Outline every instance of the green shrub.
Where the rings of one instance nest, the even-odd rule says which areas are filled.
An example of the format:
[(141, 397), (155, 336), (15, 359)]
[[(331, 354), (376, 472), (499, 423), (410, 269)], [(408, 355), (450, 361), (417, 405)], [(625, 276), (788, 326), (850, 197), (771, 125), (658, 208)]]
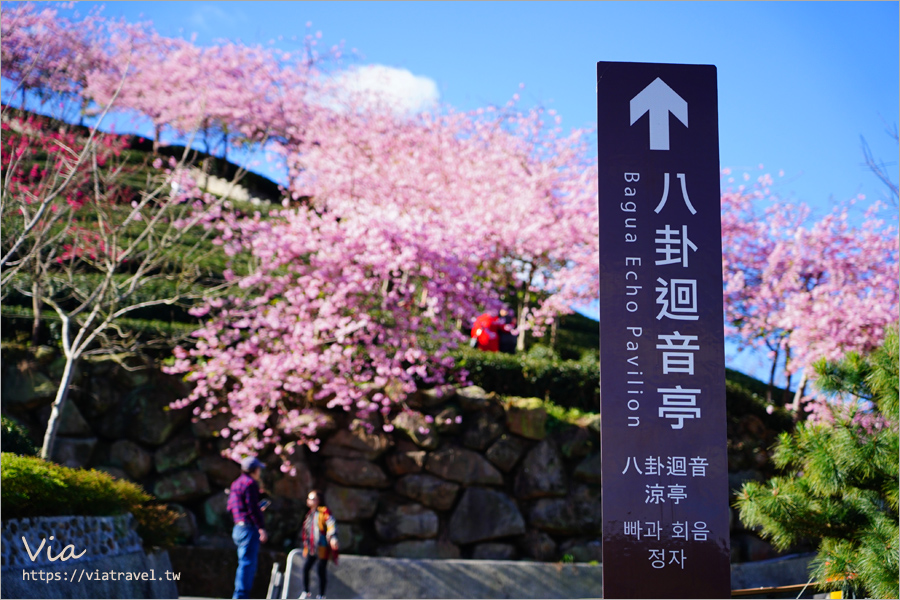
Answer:
[(28, 436), (27, 430), (23, 427), (5, 416), (0, 417), (0, 428), (2, 428), (2, 434), (0, 434), (0, 449), (4, 452), (8, 452), (20, 455), (34, 456), (38, 453), (38, 449)]
[(583, 425), (600, 413), (598, 412), (590, 412), (575, 408), (566, 408), (558, 405), (551, 401), (546, 401), (541, 403), (547, 414), (547, 421), (546, 426), (548, 431), (552, 432), (564, 429), (573, 425)]
[(175, 524), (180, 514), (161, 504), (143, 504), (133, 506), (130, 511), (134, 516), (138, 524), (138, 532), (146, 546), (172, 546), (180, 539)]
[(486, 352), (464, 348), (457, 350), (454, 354), (458, 367), (468, 371), (469, 380), (474, 384), (500, 395), (549, 399), (559, 406), (591, 412), (599, 412), (599, 362), (588, 354), (579, 361), (557, 359), (551, 349), (543, 346), (535, 346), (528, 354), (520, 355)]
[(554, 351), (562, 360), (578, 360), (585, 354), (590, 354), (596, 361), (599, 356), (600, 339), (599, 334), (599, 322), (589, 317), (576, 313), (556, 316), (557, 326), (555, 336), (548, 327), (544, 336), (536, 339), (528, 336), (525, 344), (534, 341), (544, 344), (552, 345)]
[(529, 348), (525, 355), (528, 359), (535, 360), (545, 360), (550, 361), (559, 360), (559, 356), (553, 348), (540, 344), (536, 344)]
[(113, 516), (131, 512), (138, 522), (137, 531), (147, 545), (167, 545), (174, 541), (176, 534), (173, 524), (178, 515), (166, 507), (155, 503), (155, 499), (138, 485), (127, 481), (119, 480), (104, 472), (64, 467), (41, 459), (3, 452), (0, 456), (0, 498), (2, 502), (4, 519), (72, 515), (95, 516)]

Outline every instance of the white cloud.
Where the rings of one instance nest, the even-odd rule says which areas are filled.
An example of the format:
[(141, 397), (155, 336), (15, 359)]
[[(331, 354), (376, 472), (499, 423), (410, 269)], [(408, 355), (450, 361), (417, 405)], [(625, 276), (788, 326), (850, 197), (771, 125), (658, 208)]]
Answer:
[(220, 29), (223, 27), (230, 27), (243, 20), (240, 11), (226, 11), (214, 4), (206, 3), (193, 6), (193, 11), (185, 17), (186, 22), (198, 29), (208, 32)]
[(439, 99), (439, 91), (435, 81), (427, 77), (415, 75), (408, 70), (374, 64), (351, 68), (335, 75), (334, 79), (340, 89), (339, 96), (350, 98), (359, 98), (365, 103), (390, 107), (396, 112), (402, 114), (416, 113), (435, 107)]

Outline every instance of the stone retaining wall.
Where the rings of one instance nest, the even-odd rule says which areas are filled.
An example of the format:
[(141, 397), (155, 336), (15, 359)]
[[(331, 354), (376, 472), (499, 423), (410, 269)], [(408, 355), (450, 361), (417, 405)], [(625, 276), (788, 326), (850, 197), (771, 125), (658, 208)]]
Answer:
[(145, 554), (131, 514), (110, 517), (72, 516), (14, 519), (4, 522), (2, 530), (2, 596), (20, 598), (170, 598), (178, 595), (174, 579), (176, 575), (166, 553), (162, 551)]
[[(0, 564), (3, 568), (26, 567), (41, 567), (54, 564), (61, 553), (64, 562), (68, 556), (84, 553), (80, 561), (84, 562), (101, 557), (110, 557), (142, 551), (141, 539), (135, 530), (135, 518), (130, 514), (102, 517), (68, 516), (13, 519), (4, 522), (2, 532), (2, 546), (0, 550)], [(69, 544), (75, 549), (71, 552), (62, 552)], [(36, 556), (32, 559), (29, 553)]]
[[(539, 400), (500, 397), (473, 386), (461, 389), (445, 386), (410, 395), (406, 409), (389, 420), (394, 431), (371, 430), (345, 413), (314, 404), (307, 418), (321, 421), (322, 446), (315, 454), (302, 446), (291, 456), (295, 476), (280, 472), (280, 458), (272, 454), (261, 457), (268, 465), (263, 480), (273, 502), (266, 514), (271, 549), (286, 551), (295, 547), (309, 489), (321, 488), (338, 521), (342, 548), (347, 553), (402, 558), (439, 558), (520, 559), (555, 562), (569, 557), (577, 562), (600, 561), (601, 510), (599, 416), (568, 425), (549, 419)], [(110, 361), (84, 361), (77, 369), (70, 399), (62, 414), (54, 460), (70, 466), (96, 468), (137, 483), (184, 514), (179, 524), (185, 542), (208, 547), (232, 548), (225, 490), (239, 474), (239, 465), (220, 456), (228, 442), (218, 435), (228, 422), (220, 417), (192, 424), (189, 409), (169, 410), (169, 403), (190, 393), (184, 381), (152, 369), (129, 371)], [(25, 425), (39, 442), (63, 363), (53, 350), (44, 347), (36, 352), (4, 350), (2, 370), (3, 412)], [(775, 556), (770, 546), (732, 519), (733, 561), (755, 560)], [(735, 474), (741, 479), (755, 476), (749, 471)]]

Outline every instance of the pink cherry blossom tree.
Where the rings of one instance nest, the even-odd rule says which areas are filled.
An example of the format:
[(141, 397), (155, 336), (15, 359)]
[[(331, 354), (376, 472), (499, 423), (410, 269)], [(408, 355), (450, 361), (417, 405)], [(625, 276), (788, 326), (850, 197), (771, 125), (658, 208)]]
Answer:
[(232, 452), (257, 452), (266, 444), (275, 443), (279, 452), (290, 441), (299, 441), (317, 448), (315, 406), (339, 407), (356, 412), (376, 425), (389, 426), (392, 407), (416, 389), (417, 382), (441, 383), (452, 360), (445, 355), (460, 337), (454, 322), (471, 313), (477, 303), (488, 301), (485, 289), (473, 286), (472, 278), (484, 275), (463, 241), (443, 229), (438, 219), (423, 221), (389, 207), (373, 207), (369, 212), (339, 217), (303, 208), (283, 211), (275, 218), (220, 223), (227, 252), (249, 247), (261, 268), (241, 284), (249, 293), (223, 302), (217, 301), (197, 312), (212, 311), (206, 326), (196, 333), (197, 345), (189, 351), (178, 349), (174, 372), (187, 371), (196, 388), (183, 405), (198, 401), (194, 414), (203, 419), (221, 411), (231, 415), (229, 430), (222, 433), (233, 441)]
[[(388, 106), (373, 106), (340, 91), (318, 70), (323, 57), (340, 57), (339, 47), (323, 53), (316, 48), (318, 36), (307, 36), (303, 51), (288, 54), (226, 42), (207, 48), (158, 35), (148, 24), (101, 23), (95, 46), (106, 53), (102, 67), (85, 68), (80, 89), (84, 100), (144, 115), (154, 124), (156, 144), (164, 127), (184, 136), (197, 129), (223, 134), (226, 143), (264, 144), (271, 138), (292, 175), (288, 191), (294, 199), (311, 198), (310, 204), (244, 222), (223, 212), (214, 223), (226, 252), (250, 252), (260, 266), (243, 284), (246, 293), (209, 303), (210, 319), (190, 353), (180, 350), (176, 370), (192, 369), (199, 417), (222, 409), (232, 414), (231, 438), (237, 450), (271, 442), (282, 446), (290, 437), (315, 445), (315, 421), (308, 420), (310, 406), (322, 402), (356, 411), (389, 428), (392, 412), (417, 385), (442, 381), (450, 365), (446, 351), (461, 339), (458, 323), (486, 307), (496, 307), (505, 290), (514, 289), (523, 327), (538, 328), (575, 302), (593, 299), (597, 288), (596, 170), (583, 131), (564, 135), (553, 111), (516, 109), (517, 97), (501, 109), (400, 116)], [(250, 439), (263, 420), (269, 425), (258, 438)], [(35, 79), (35, 85), (52, 86), (46, 77)]]
[[(185, 119), (185, 114), (193, 108), (197, 94), (195, 88), (200, 76), (200, 49), (185, 40), (163, 37), (147, 26), (127, 24), (112, 33), (110, 40), (112, 69), (91, 74), (86, 92), (98, 105), (109, 106), (115, 96), (115, 110), (127, 111), (150, 120), (153, 128), (154, 150), (158, 147), (163, 130)], [(124, 82), (117, 94), (116, 90), (120, 82)]]
[[(309, 145), (301, 151), (283, 147), (291, 176), (290, 190), (295, 197), (313, 197), (316, 205), (342, 215), (373, 205), (394, 204), (409, 212), (426, 211), (442, 215), (449, 227), (470, 244), (470, 251), (492, 267), (497, 287), (508, 286), (518, 291), (520, 321), (528, 327), (536, 326), (556, 311), (570, 312), (570, 303), (596, 297), (599, 263), (597, 259), (596, 167), (589, 157), (584, 131), (562, 136), (560, 127), (550, 128), (543, 120), (556, 115), (536, 109), (517, 113), (512, 101), (502, 110), (490, 108), (466, 114), (450, 111), (446, 114), (401, 118), (387, 110), (317, 112), (307, 126)], [(558, 300), (547, 302), (547, 294)]]
[(802, 373), (792, 408), (798, 410), (813, 363), (819, 359), (838, 360), (850, 351), (866, 354), (882, 344), (885, 327), (898, 320), (898, 245), (896, 225), (881, 218), (885, 208), (878, 202), (866, 209), (860, 224), (854, 224), (851, 212), (855, 202), (845, 203), (818, 220), (813, 220), (809, 207), (782, 202), (770, 194), (771, 177), (763, 176), (755, 186), (730, 190), (723, 194), (723, 236), (725, 280), (725, 302), (727, 330), (735, 338), (750, 346), (769, 351), (772, 362), (770, 389), (774, 382), (777, 360), (782, 357), (789, 386), (791, 374)]
[(259, 265), (257, 272), (242, 283), (248, 294), (204, 307), (210, 317), (193, 348), (177, 350), (172, 372), (186, 372), (196, 388), (183, 405), (194, 404), (199, 419), (221, 412), (232, 415), (227, 434), (234, 453), (257, 452), (272, 443), (279, 453), (299, 442), (317, 448), (317, 405), (357, 412), (371, 426), (392, 427), (392, 421), (417, 386), (443, 382), (452, 363), (446, 352), (463, 339), (457, 323), (487, 306), (497, 306), (500, 289), (514, 280), (533, 309), (532, 323), (567, 306), (549, 301), (558, 296), (583, 300), (596, 290), (597, 269), (596, 168), (586, 156), (581, 133), (564, 136), (543, 126), (541, 111), (487, 110), (471, 114), (400, 116), (389, 110), (356, 106), (336, 108), (320, 105), (309, 112), (302, 138), (278, 141), (292, 175), (290, 191), (295, 198), (311, 198), (310, 203), (251, 220), (218, 223), (227, 253), (250, 251)]
[[(109, 69), (110, 65), (104, 43), (111, 21), (101, 18), (96, 10), (76, 23), (60, 16), (54, 7), (42, 6), (32, 2), (4, 6), (0, 13), (0, 60), (3, 66), (3, 77), (15, 83), (12, 90), (4, 88), (4, 100), (7, 104), (19, 95), (19, 105), (24, 108), (26, 95), (33, 90), (41, 101), (46, 102), (54, 98), (61, 100), (55, 107), (62, 106), (65, 113), (74, 104), (76, 118), (83, 119), (88, 102), (84, 94), (90, 73)], [(59, 118), (71, 117), (71, 114), (58, 113)]]

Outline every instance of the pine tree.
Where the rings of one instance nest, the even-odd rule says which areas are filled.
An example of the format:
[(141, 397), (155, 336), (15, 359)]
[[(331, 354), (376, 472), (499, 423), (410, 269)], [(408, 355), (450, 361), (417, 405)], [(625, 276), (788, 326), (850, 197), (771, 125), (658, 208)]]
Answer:
[(832, 422), (801, 422), (794, 432), (781, 434), (774, 456), (775, 465), (785, 473), (764, 483), (753, 482), (745, 484), (737, 502), (742, 521), (749, 526), (760, 527), (763, 535), (781, 551), (803, 540), (819, 540), (818, 555), (812, 564), (811, 576), (825, 588), (843, 591), (843, 597), (898, 598), (898, 554), (900, 550), (898, 524), (898, 461), (898, 331), (893, 327), (887, 334), (883, 345), (868, 356), (850, 354), (839, 362), (821, 361), (815, 365), (819, 390), (833, 396)]

